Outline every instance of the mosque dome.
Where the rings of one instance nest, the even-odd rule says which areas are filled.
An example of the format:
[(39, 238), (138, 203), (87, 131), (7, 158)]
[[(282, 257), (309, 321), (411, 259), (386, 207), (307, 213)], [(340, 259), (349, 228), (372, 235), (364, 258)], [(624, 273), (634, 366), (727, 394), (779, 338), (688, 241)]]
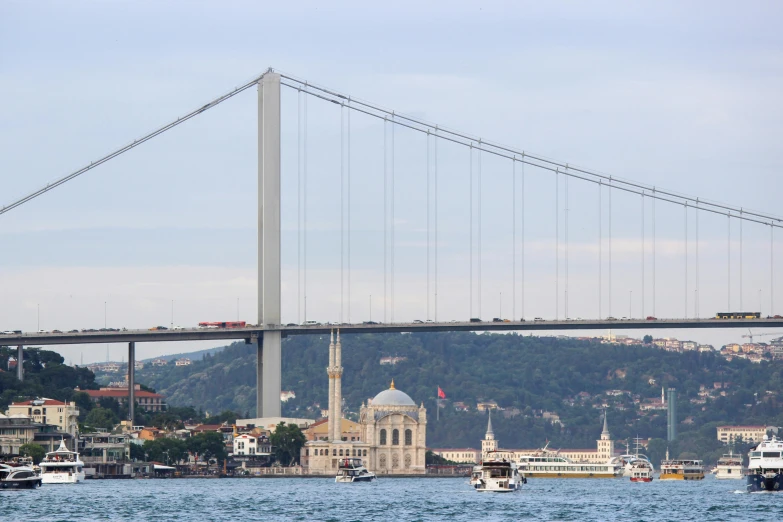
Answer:
[(393, 379), (390, 388), (377, 394), (372, 401), (372, 406), (416, 406), (415, 402), (405, 393), (395, 388)]

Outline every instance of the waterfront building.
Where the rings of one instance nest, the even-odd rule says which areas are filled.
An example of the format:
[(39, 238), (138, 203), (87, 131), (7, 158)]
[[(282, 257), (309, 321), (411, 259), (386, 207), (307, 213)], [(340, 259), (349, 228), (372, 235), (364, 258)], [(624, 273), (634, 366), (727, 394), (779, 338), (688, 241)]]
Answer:
[(455, 449), (430, 449), (432, 453), (452, 462), (470, 464), (478, 464), (480, 461), (481, 451), (471, 448), (457, 448)]
[(744, 442), (761, 442), (767, 434), (767, 427), (762, 425), (749, 425), (745, 426), (731, 425), (717, 427), (717, 439), (725, 444), (730, 444), (737, 440), (741, 440)]
[[(159, 394), (147, 391), (141, 389), (140, 385), (136, 384), (134, 388), (135, 391), (134, 396), (138, 407), (149, 412), (157, 412), (164, 411), (166, 407), (164, 396)], [(94, 402), (98, 402), (103, 398), (111, 398), (115, 399), (121, 404), (127, 404), (129, 390), (127, 386), (123, 387), (103, 387), (98, 390), (80, 390), (76, 387), (76, 391), (82, 391), (88, 394)]]
[[(360, 423), (345, 418), (341, 418), (340, 436), (340, 440), (351, 441), (353, 442), (362, 440), (363, 428)], [(307, 441), (312, 441), (319, 440), (324, 441), (329, 440), (329, 432), (328, 417), (317, 421), (309, 426), (304, 433)]]
[(20, 415), (27, 416), (31, 418), (33, 422), (56, 426), (59, 430), (69, 434), (74, 437), (78, 430), (78, 419), (80, 412), (75, 403), (71, 402), (67, 403), (47, 398), (42, 398), (10, 404), (5, 414), (9, 416)]
[[(620, 454), (616, 449), (608, 428), (606, 411), (604, 412), (603, 429), (597, 443), (596, 449), (556, 449), (556, 453), (574, 462), (593, 463), (603, 463)], [(499, 442), (495, 437), (490, 415), (488, 422), (485, 437), (482, 441), (481, 457), (482, 461), (488, 459), (488, 453), (492, 452), (492, 459), (504, 459), (518, 461), (521, 456), (534, 454), (541, 449), (500, 449)]]
[(417, 407), (414, 401), (403, 391), (396, 389), (393, 380), (389, 389), (380, 392), (372, 399), (361, 405), (358, 423), (344, 422), (342, 415), (342, 398), (341, 381), (343, 370), (341, 365), (342, 348), (339, 331), (335, 342), (333, 333), (330, 339), (328, 375), (329, 379), (329, 404), (325, 435), (321, 424), (313, 428), (312, 440), (308, 440), (302, 449), (300, 460), (305, 472), (311, 474), (337, 474), (339, 458), (352, 457), (361, 458), (363, 466), (380, 474), (405, 475), (426, 473), (425, 459), (426, 447), (426, 410), (423, 405)]

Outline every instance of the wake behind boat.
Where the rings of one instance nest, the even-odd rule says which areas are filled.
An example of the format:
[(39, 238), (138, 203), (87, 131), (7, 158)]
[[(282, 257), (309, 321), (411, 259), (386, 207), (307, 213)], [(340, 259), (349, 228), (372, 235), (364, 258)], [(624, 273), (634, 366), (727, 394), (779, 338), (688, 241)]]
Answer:
[(41, 473), (41, 477), (43, 484), (64, 484), (69, 483), (73, 484), (83, 482), (85, 478), (85, 474), (83, 470), (84, 464), (80, 459), (78, 453), (69, 450), (62, 439), (60, 445), (56, 451), (46, 453), (45, 457), (40, 463)]
[(338, 473), (335, 478), (335, 482), (343, 483), (362, 482), (370, 482), (376, 479), (376, 475), (372, 472), (368, 471), (362, 463), (362, 459), (356, 458), (348, 458), (339, 460)]

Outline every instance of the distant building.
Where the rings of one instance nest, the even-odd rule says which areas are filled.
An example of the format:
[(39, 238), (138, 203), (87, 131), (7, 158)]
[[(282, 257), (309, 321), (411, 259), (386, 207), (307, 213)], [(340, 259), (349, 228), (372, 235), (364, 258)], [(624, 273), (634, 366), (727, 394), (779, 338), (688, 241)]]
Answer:
[(192, 364), (192, 361), (188, 358), (181, 358), (176, 360), (175, 365), (176, 366), (188, 366)]
[(137, 361), (136, 363), (135, 361), (134, 368), (137, 370), (141, 370), (143, 369), (145, 365), (143, 362)]
[(282, 402), (286, 402), (291, 399), (295, 399), (296, 395), (294, 391), (281, 391), (280, 396), (281, 403)]
[(57, 426), (59, 430), (69, 434), (74, 437), (78, 430), (78, 419), (80, 412), (75, 402), (71, 402), (67, 403), (47, 398), (31, 400), (10, 404), (6, 413), (7, 416), (19, 415), (24, 415), (30, 417), (35, 423), (47, 424)]
[(499, 409), (499, 408), (498, 404), (493, 400), (489, 400), (491, 401), (482, 401), (477, 403), (477, 410), (480, 411), (485, 411), (495, 409)]
[(156, 358), (158, 359), (155, 359), (150, 363), (154, 366), (166, 366), (168, 363), (168, 361), (164, 359), (160, 358)]
[(43, 424), (35, 421), (29, 416), (20, 414), (14, 414), (10, 416), (0, 414), (0, 455), (9, 456), (15, 456), (19, 455), (19, 448), (23, 445), (29, 443), (34, 442), (46, 445), (50, 439), (55, 439), (59, 442), (60, 438), (71, 439), (71, 435), (63, 432), (57, 431), (55, 426)]
[(698, 346), (696, 342), (690, 341), (683, 341), (681, 345), (683, 351), (694, 351), (696, 350)]
[(767, 431), (767, 427), (762, 425), (750, 425), (746, 426), (730, 425), (725, 426), (719, 426), (717, 429), (717, 439), (726, 444), (732, 443), (734, 441), (740, 439), (744, 442), (760, 442), (766, 435)]
[(432, 453), (441, 457), (449, 461), (458, 463), (477, 464), (480, 462), (481, 455), (481, 451), (471, 448), (459, 448), (457, 449), (431, 449)]
[[(147, 411), (155, 412), (164, 411), (166, 406), (164, 402), (165, 397), (159, 394), (147, 391), (141, 390), (140, 385), (135, 384), (135, 400), (139, 407)], [(111, 398), (115, 399), (121, 404), (126, 404), (128, 399), (128, 390), (127, 386), (123, 388), (109, 387), (100, 388), (100, 390), (79, 390), (88, 394), (94, 402), (99, 402), (101, 398)]]
[(380, 360), (380, 364), (383, 365), (395, 365), (400, 362), (407, 360), (407, 357), (382, 357)]
[(453, 405), (456, 411), (469, 411), (469, 406), (463, 402), (454, 402)]

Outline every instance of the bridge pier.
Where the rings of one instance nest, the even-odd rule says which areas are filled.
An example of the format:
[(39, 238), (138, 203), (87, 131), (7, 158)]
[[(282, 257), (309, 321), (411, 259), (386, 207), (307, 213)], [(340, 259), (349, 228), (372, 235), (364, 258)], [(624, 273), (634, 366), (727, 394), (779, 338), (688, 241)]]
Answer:
[[(281, 321), (281, 265), (280, 252), (281, 248), (280, 185), (280, 74), (268, 72), (259, 80), (258, 88), (258, 228), (258, 324), (268, 328), (279, 328)], [(257, 417), (279, 417), (281, 413), (280, 393), (281, 389), (281, 330), (265, 331), (258, 347), (257, 378)]]
[(17, 350), (17, 377), (20, 382), (23, 381), (24, 376), (23, 363), (23, 345), (18, 345)]
[(135, 414), (135, 342), (129, 342), (128, 347), (128, 419), (132, 425), (134, 424)]

